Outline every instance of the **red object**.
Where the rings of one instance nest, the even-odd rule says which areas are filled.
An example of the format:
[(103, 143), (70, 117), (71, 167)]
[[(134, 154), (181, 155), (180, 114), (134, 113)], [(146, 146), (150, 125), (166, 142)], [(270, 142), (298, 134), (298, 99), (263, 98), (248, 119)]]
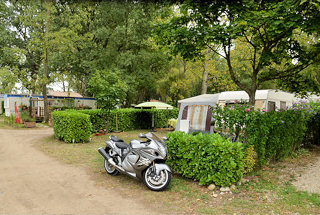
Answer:
[(20, 123), (19, 116), (18, 107), (17, 109), (16, 101), (15, 103), (15, 113), (16, 123)]

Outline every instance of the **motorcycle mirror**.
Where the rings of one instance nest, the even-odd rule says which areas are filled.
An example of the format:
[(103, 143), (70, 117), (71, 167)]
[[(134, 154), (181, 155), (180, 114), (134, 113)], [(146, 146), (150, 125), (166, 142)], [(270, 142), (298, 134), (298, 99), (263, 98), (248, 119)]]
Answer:
[(139, 138), (146, 138), (146, 135), (142, 133), (140, 133), (139, 136)]

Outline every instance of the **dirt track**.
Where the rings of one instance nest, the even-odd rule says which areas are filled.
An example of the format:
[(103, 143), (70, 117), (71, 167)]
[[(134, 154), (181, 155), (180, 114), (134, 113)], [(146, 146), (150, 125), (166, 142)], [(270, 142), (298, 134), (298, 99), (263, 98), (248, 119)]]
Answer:
[(12, 130), (0, 129), (0, 214), (150, 214), (154, 213), (146, 204), (136, 203), (134, 199), (127, 199), (120, 196), (116, 191), (112, 190), (101, 189), (95, 185), (93, 180), (86, 174), (85, 170), (79, 167), (69, 166), (49, 157), (32, 146), (34, 142), (53, 134), (52, 129), (48, 129)]
[(320, 175), (320, 158), (318, 158), (318, 160), (314, 163), (309, 164), (305, 169), (301, 175), (296, 178), (298, 180), (294, 182), (293, 185), (297, 187), (298, 190), (311, 192), (320, 194), (320, 185), (319, 181)]

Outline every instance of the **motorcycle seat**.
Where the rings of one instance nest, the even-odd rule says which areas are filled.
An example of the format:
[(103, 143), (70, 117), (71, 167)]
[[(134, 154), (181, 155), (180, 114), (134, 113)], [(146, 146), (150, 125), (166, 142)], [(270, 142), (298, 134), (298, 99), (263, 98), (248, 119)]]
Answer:
[(116, 142), (115, 144), (118, 148), (123, 149), (125, 149), (129, 147), (129, 145), (123, 142)]
[(118, 138), (115, 136), (111, 135), (111, 140), (115, 142), (125, 142), (123, 140)]

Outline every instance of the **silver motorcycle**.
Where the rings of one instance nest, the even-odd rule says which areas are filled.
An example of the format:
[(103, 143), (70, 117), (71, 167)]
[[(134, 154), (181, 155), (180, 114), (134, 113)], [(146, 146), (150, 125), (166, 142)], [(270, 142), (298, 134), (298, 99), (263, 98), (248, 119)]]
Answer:
[(123, 140), (111, 135), (106, 143), (106, 148), (102, 147), (98, 149), (99, 153), (105, 158), (104, 165), (106, 172), (111, 175), (116, 175), (120, 172), (125, 173), (135, 178), (141, 179), (150, 190), (157, 191), (161, 191), (168, 187), (171, 181), (171, 176), (172, 172), (169, 166), (165, 162), (167, 158), (167, 147), (164, 141), (152, 132), (145, 134), (139, 134), (139, 138), (144, 138), (146, 141), (136, 140), (132, 140), (128, 146)]

